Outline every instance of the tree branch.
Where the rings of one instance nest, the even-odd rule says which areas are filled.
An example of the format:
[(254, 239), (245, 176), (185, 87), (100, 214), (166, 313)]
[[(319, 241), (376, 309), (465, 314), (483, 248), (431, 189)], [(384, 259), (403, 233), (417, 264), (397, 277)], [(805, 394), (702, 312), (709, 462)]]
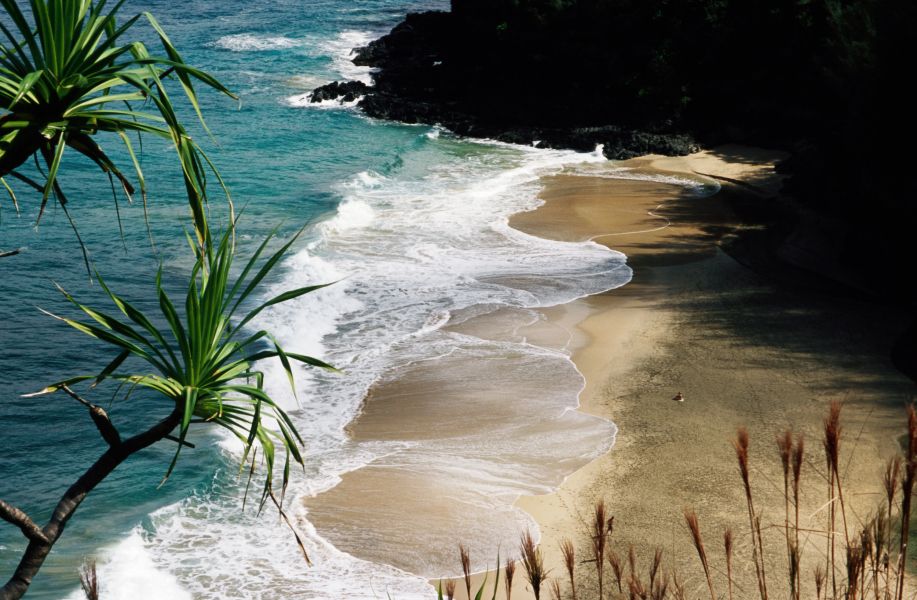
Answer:
[[(125, 440), (116, 446), (111, 446), (64, 494), (58, 503), (49, 522), (44, 528), (39, 530), (42, 534), (41, 538), (30, 537), (30, 541), (16, 570), (7, 583), (0, 588), (0, 600), (8, 600), (21, 598), (62, 533), (68, 522), (87, 495), (120, 464), (131, 455), (165, 438), (181, 421), (181, 412), (177, 409), (148, 430)], [(25, 521), (20, 519), (11, 521), (18, 525), (24, 522), (35, 524), (30, 520)], [(15, 520), (19, 514), (25, 513), (10, 513)], [(3, 503), (0, 507), (5, 510), (9, 505)], [(4, 511), (3, 519), (8, 520)]]
[(118, 447), (121, 443), (121, 439), (118, 431), (112, 423), (105, 410), (98, 406), (82, 398), (66, 385), (60, 387), (70, 396), (88, 408), (90, 416), (104, 440), (108, 443), (110, 447)]
[(22, 532), (25, 537), (32, 541), (37, 541), (47, 543), (48, 539), (38, 525), (23, 511), (11, 505), (0, 499), (0, 518), (8, 522), (17, 526)]

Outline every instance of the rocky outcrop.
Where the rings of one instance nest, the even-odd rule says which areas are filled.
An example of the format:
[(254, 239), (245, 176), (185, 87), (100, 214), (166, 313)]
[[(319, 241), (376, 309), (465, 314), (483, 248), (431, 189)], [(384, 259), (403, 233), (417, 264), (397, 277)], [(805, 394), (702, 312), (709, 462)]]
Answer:
[(358, 98), (364, 96), (371, 88), (364, 83), (359, 81), (348, 81), (344, 82), (333, 82), (315, 89), (309, 96), (309, 101), (315, 103), (336, 100), (340, 102), (352, 102)]
[(368, 116), (407, 123), (438, 124), (460, 135), (545, 147), (591, 151), (601, 144), (608, 158), (623, 159), (650, 153), (681, 155), (699, 150), (700, 144), (671, 121), (614, 122), (614, 111), (601, 80), (575, 77), (557, 81), (555, 89), (547, 89), (538, 74), (541, 64), (531, 62), (508, 47), (497, 50), (491, 43), (477, 47), (468, 40), (480, 39), (472, 22), (458, 19), (450, 13), (432, 11), (410, 15), (387, 35), (356, 51), (353, 63), (374, 68), (374, 86), (368, 87), (359, 82), (335, 82), (317, 89), (310, 95), (313, 102), (332, 100), (350, 102), (362, 96), (358, 105)]

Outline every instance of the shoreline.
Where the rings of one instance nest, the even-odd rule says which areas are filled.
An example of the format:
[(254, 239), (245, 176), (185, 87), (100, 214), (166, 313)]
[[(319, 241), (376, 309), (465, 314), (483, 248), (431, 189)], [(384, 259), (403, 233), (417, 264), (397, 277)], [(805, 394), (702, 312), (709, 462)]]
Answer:
[[(892, 367), (887, 356), (896, 333), (895, 315), (878, 306), (773, 286), (723, 253), (719, 240), (741, 225), (729, 207), (730, 196), (752, 193), (765, 198), (776, 195), (781, 183), (771, 167), (782, 156), (757, 149), (729, 146), (685, 157), (648, 157), (617, 164), (675, 174), (708, 176), (724, 182), (723, 190), (704, 199), (672, 198), (660, 206), (650, 197), (623, 210), (645, 213), (641, 234), (607, 234), (623, 221), (605, 213), (608, 199), (620, 204), (620, 194), (608, 180), (579, 181), (560, 178), (546, 179), (542, 207), (514, 217), (510, 224), (527, 232), (558, 239), (594, 239), (626, 254), (635, 278), (622, 288), (581, 300), (592, 312), (577, 326), (590, 340), (572, 356), (586, 380), (580, 410), (609, 418), (620, 427), (614, 449), (569, 477), (554, 495), (521, 497), (516, 504), (537, 518), (548, 565), (562, 573), (558, 542), (569, 536), (582, 554), (587, 550), (586, 526), (594, 502), (603, 497), (616, 518), (612, 546), (622, 556), (634, 545), (639, 565), (647, 565), (656, 547), (664, 549), (664, 566), (689, 575), (688, 592), (705, 593), (706, 586), (681, 512), (690, 505), (698, 512), (718, 587), (723, 590), (722, 526), (731, 526), (737, 537), (736, 582), (752, 593), (755, 576), (748, 566), (744, 501), (730, 440), (739, 425), (748, 425), (752, 440), (752, 481), (758, 509), (767, 521), (764, 539), (769, 558), (785, 562), (770, 565), (773, 586), (786, 580), (782, 489), (772, 484), (782, 478), (774, 439), (786, 426), (804, 432), (809, 441), (802, 485), (816, 486), (814, 472), (822, 460), (819, 427), (830, 400), (842, 400), (847, 434), (842, 441), (842, 458), (848, 465), (848, 502), (857, 519), (865, 519), (880, 488), (885, 459), (896, 450), (896, 437), (904, 431), (904, 402), (915, 397), (915, 385)], [(804, 591), (812, 587), (810, 574), (824, 542), (811, 539), (803, 544)], [(802, 498), (811, 529), (819, 528), (821, 497), (814, 489)], [(848, 336), (859, 342), (845, 354), (830, 346)], [(579, 587), (586, 591), (593, 579), (580, 570)], [(773, 318), (774, 331), (753, 322), (756, 318)], [(676, 392), (685, 392), (684, 404), (670, 401)], [(670, 221), (662, 230), (648, 226), (662, 219)], [(804, 321), (790, 315), (811, 312)], [(761, 312), (749, 311), (745, 302), (752, 303)]]
[[(753, 485), (767, 521), (766, 544), (771, 556), (781, 557), (783, 496), (767, 488), (781, 477), (773, 439), (786, 425), (796, 425), (807, 433), (811, 480), (820, 463), (818, 427), (829, 399), (848, 400), (844, 418), (849, 431), (856, 431), (857, 460), (850, 481), (872, 478), (874, 485), (852, 489), (854, 511), (864, 513), (880, 483), (879, 471), (895, 444), (888, 442), (903, 430), (903, 399), (915, 397), (913, 384), (886, 364), (881, 346), (893, 335), (894, 317), (864, 303), (818, 300), (813, 323), (798, 323), (812, 294), (777, 289), (724, 253), (718, 243), (741, 225), (729, 207), (731, 198), (747, 194), (770, 196), (780, 188), (772, 166), (780, 155), (734, 145), (685, 157), (646, 157), (612, 165), (652, 175), (725, 182), (719, 193), (699, 198), (672, 184), (606, 177), (606, 165), (543, 178), (543, 206), (511, 217), (510, 226), (538, 237), (570, 241), (594, 240), (626, 255), (635, 276), (625, 286), (546, 309), (507, 309), (473, 317), (443, 330), (480, 336), (518, 336), (549, 349), (566, 351), (584, 381), (575, 413), (597, 416), (618, 426), (613, 448), (562, 477), (555, 493), (518, 496), (513, 505), (537, 522), (548, 567), (561, 574), (558, 544), (565, 536), (573, 539), (582, 558), (588, 544), (584, 525), (596, 499), (604, 498), (617, 521), (612, 546), (623, 557), (631, 543), (642, 566), (657, 546), (665, 549), (664, 569), (674, 568), (689, 576), (689, 594), (704, 586), (680, 511), (690, 503), (698, 512), (711, 549), (711, 561), (723, 561), (717, 537), (728, 524), (737, 534), (737, 590), (753, 581), (742, 540), (744, 503), (729, 441), (738, 425), (747, 424), (752, 432)], [(349, 474), (333, 494), (306, 501), (311, 514), (317, 507), (326, 528), (371, 511), (378, 499), (440, 526), (456, 509), (431, 476), (390, 478), (394, 471), (378, 466)], [(387, 439), (406, 423), (423, 437), (431, 424), (423, 409), (391, 414), (378, 401), (389, 408), (430, 393), (429, 381), (397, 377), (372, 391), (363, 406), (372, 408), (347, 428), (354, 439)], [(840, 335), (831, 330), (839, 317), (850, 322), (860, 343), (853, 362), (831, 348)], [(743, 307), (747, 300), (771, 319), (791, 320), (772, 333), (743, 323), (762, 316)], [(474, 526), (484, 532), (514, 515), (490, 510)], [(884, 324), (866, 331), (851, 316), (864, 308)], [(343, 512), (337, 505), (349, 490), (371, 489), (374, 496), (348, 502)], [(459, 531), (450, 546), (435, 551), (454, 560), (453, 574), (459, 571), (456, 545), (464, 539)], [(805, 499), (813, 530), (818, 524), (821, 495)], [(513, 600), (531, 598), (518, 568)], [(591, 580), (589, 569), (580, 569), (578, 588), (588, 593)], [(791, 334), (790, 347), (781, 349), (776, 331)], [(678, 390), (688, 396), (683, 405), (670, 400)], [(493, 582), (492, 571), (474, 575), (475, 588), (485, 575)], [(810, 326), (812, 339), (791, 329)], [(812, 542), (808, 551), (812, 562), (820, 548)], [(817, 373), (816, 383), (801, 381), (809, 373)], [(373, 551), (350, 549), (364, 559)], [(381, 531), (398, 533), (390, 522)], [(402, 505), (406, 496), (421, 502)], [(385, 490), (404, 488), (388, 498)], [(490, 398), (497, 406), (507, 395)], [(460, 583), (456, 599), (465, 599)], [(500, 394), (520, 391), (512, 386)]]

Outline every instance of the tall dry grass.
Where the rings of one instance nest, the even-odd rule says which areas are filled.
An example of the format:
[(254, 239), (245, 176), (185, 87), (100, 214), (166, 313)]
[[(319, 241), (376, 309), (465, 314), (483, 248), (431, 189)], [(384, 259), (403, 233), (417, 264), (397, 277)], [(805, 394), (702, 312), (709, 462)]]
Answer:
[(544, 564), (544, 558), (541, 550), (534, 541), (530, 531), (526, 530), (523, 534), (521, 538), (520, 548), (521, 558), (527, 580), (531, 588), (536, 600), (540, 600), (540, 595), (541, 587), (547, 579), (548, 573)]
[(97, 565), (95, 560), (89, 560), (82, 565), (79, 570), (79, 577), (81, 588), (87, 600), (99, 600), (101, 587), (99, 582), (97, 570)]
[(513, 559), (508, 559), (504, 568), (505, 580), (504, 578), (505, 586), (506, 600), (511, 600), (513, 582), (516, 568), (516, 563)]
[[(907, 596), (906, 562), (914, 486), (917, 482), (917, 412), (912, 405), (907, 408), (906, 444), (902, 454), (891, 457), (879, 476), (885, 493), (872, 514), (854, 531), (850, 531), (841, 460), (843, 433), (841, 404), (832, 402), (823, 423), (822, 444), (826, 471), (822, 474), (816, 467), (810, 471), (827, 482), (826, 529), (802, 529), (800, 516), (806, 446), (804, 438), (788, 430), (778, 436), (776, 445), (783, 478), (783, 523), (776, 525), (784, 539), (786, 569), (779, 596), (792, 600), (904, 600)], [(604, 501), (598, 501), (588, 524), (587, 559), (577, 561), (577, 547), (566, 537), (559, 546), (563, 571), (553, 578), (545, 566), (544, 556), (528, 530), (522, 535), (519, 549), (527, 587), (538, 600), (545, 589), (558, 600), (687, 600), (692, 597), (685, 578), (665, 566), (662, 549), (657, 548), (647, 568), (641, 572), (633, 544), (627, 547), (626, 566), (613, 543), (614, 521)], [(738, 588), (734, 579), (736, 538), (731, 527), (723, 532), (724, 570), (713, 569), (701, 531), (701, 522), (693, 508), (684, 509), (686, 527), (685, 548), (690, 540), (701, 567), (694, 577), (702, 577), (710, 600), (748, 598), (754, 592)], [(768, 557), (762, 534), (762, 516), (756, 508), (749, 452), (751, 437), (743, 426), (733, 441), (745, 503), (749, 528), (744, 537), (751, 549), (750, 563), (754, 567), (756, 594), (763, 600), (769, 600), (768, 579), (766, 564), (780, 562), (777, 555)], [(802, 569), (803, 549), (825, 556), (808, 577)], [(511, 600), (515, 563), (508, 560), (503, 569), (506, 600)], [(823, 547), (802, 544), (800, 534), (822, 536), (827, 544)], [(460, 556), (467, 589), (470, 593), (468, 551), (461, 547)], [(724, 578), (725, 596), (716, 595), (716, 578)], [(607, 585), (605, 565), (611, 568), (615, 585)]]
[(465, 582), (467, 598), (471, 599), (471, 576), (470, 555), (468, 550), (464, 545), (460, 544), (459, 547), (460, 561)]
[(711, 600), (717, 600), (712, 580), (705, 546), (701, 535), (699, 521), (696, 513), (691, 509), (686, 509), (684, 515), (689, 528), (694, 546), (700, 559), (710, 594)]
[(609, 519), (608, 517), (604, 500), (601, 500), (596, 503), (594, 510), (592, 526), (592, 549), (598, 585), (599, 598), (604, 598), (603, 590), (604, 578), (605, 552), (609, 536), (612, 532), (613, 528), (613, 518)]
[(576, 556), (574, 544), (569, 538), (565, 538), (560, 544), (560, 548), (565, 568), (567, 572), (569, 580), (571, 593), (571, 600), (577, 600), (575, 576)]

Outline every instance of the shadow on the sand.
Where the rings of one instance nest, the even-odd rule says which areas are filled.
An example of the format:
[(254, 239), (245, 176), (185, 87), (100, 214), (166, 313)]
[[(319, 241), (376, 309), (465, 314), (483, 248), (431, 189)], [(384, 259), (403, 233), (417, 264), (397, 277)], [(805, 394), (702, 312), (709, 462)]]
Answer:
[[(635, 296), (641, 303), (673, 308), (692, 323), (699, 336), (727, 339), (743, 357), (754, 357), (751, 364), (737, 364), (735, 368), (780, 367), (781, 372), (812, 389), (814, 394), (836, 394), (838, 389), (845, 390), (844, 402), (882, 403), (894, 409), (917, 399), (917, 386), (892, 364), (891, 350), (913, 317), (906, 307), (897, 306), (776, 260), (764, 245), (767, 241), (762, 229), (746, 229), (738, 236), (739, 248), (729, 243), (731, 259), (722, 252), (724, 235), (734, 231), (734, 215), (724, 208), (749, 199), (741, 190), (726, 188), (707, 202), (685, 194), (665, 204), (658, 212), (691, 233), (669, 237), (665, 241), (632, 244), (638, 250), (629, 262), (642, 283), (637, 287), (626, 286), (611, 293)], [(698, 262), (716, 257), (719, 262), (713, 270)], [(819, 370), (836, 373), (828, 380), (814, 375)], [(764, 354), (740, 352), (750, 347), (767, 350)], [(742, 159), (729, 155), (730, 160)]]

